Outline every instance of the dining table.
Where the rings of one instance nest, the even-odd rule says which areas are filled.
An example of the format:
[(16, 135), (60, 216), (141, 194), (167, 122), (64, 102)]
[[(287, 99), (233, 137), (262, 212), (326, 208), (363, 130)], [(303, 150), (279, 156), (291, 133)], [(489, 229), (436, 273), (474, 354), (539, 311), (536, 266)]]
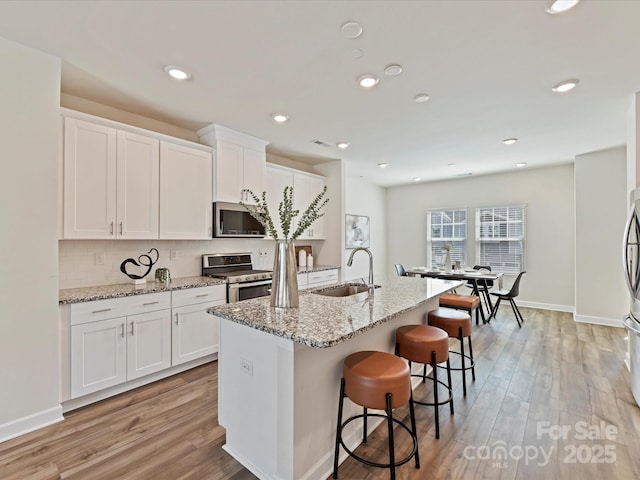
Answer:
[[(472, 290), (471, 294), (477, 296), (481, 299), (479, 285), (484, 288), (487, 293), (485, 297), (487, 312), (488, 310), (488, 317), (486, 321), (490, 321), (494, 314), (493, 310), (493, 306), (489, 293), (488, 281), (498, 282), (498, 289), (502, 289), (502, 284), (503, 272), (494, 272), (487, 270), (464, 269), (452, 270), (448, 272), (438, 268), (414, 267), (405, 270), (407, 275), (412, 276), (427, 277), (454, 280), (463, 280), (472, 286)], [(485, 322), (485, 317), (481, 301), (480, 306), (483, 323)]]

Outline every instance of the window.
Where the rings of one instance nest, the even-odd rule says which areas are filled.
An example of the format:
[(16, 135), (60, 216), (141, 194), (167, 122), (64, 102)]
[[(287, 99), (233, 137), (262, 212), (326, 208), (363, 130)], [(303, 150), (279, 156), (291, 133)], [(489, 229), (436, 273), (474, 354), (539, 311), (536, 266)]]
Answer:
[(465, 253), (466, 231), (467, 224), (466, 217), (466, 209), (451, 209), (447, 210), (434, 210), (428, 212), (428, 231), (427, 235), (428, 251), (428, 256), (427, 263), (432, 266), (443, 266), (447, 251), (443, 251), (442, 247), (448, 243), (452, 246), (451, 252), (451, 258), (452, 262), (459, 261), (463, 264), (465, 263)]
[(476, 212), (476, 257), (479, 265), (490, 265), (494, 271), (506, 273), (518, 273), (524, 270), (525, 264), (525, 205), (513, 206), (478, 208)]

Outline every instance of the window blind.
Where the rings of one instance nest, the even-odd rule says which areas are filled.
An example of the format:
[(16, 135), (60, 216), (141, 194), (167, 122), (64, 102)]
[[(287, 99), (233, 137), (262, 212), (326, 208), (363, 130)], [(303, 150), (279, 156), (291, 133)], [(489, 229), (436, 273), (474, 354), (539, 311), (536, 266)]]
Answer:
[(476, 256), (479, 264), (491, 266), (493, 270), (505, 273), (518, 273), (525, 269), (525, 241), (526, 209), (524, 205), (508, 206), (477, 208), (476, 213)]
[(428, 228), (427, 232), (428, 254), (427, 264), (433, 266), (443, 266), (446, 256), (446, 252), (442, 248), (448, 244), (452, 246), (450, 253), (452, 262), (459, 261), (463, 264), (465, 263), (465, 252), (467, 221), (467, 213), (466, 209), (448, 209), (446, 210), (433, 210), (428, 212)]

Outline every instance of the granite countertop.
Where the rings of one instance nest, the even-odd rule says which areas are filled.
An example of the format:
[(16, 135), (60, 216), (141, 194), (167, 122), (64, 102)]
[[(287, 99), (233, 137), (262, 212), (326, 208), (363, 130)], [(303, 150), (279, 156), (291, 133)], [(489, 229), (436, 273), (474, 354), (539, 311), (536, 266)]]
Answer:
[(297, 273), (311, 273), (316, 272), (336, 269), (340, 269), (340, 267), (339, 266), (329, 265), (315, 265), (312, 267), (298, 267), (297, 269)]
[(133, 283), (66, 289), (59, 290), (59, 305), (115, 298), (184, 289), (215, 285), (226, 283), (225, 280), (199, 276), (172, 279), (169, 284), (153, 281), (149, 281), (145, 284), (135, 285)]
[(345, 297), (333, 297), (315, 294), (310, 292), (333, 287), (323, 287), (309, 291), (299, 292), (299, 308), (279, 309), (270, 307), (270, 297), (264, 297), (207, 308), (209, 313), (234, 322), (312, 347), (324, 348), (333, 346), (394, 317), (412, 309), (445, 292), (460, 286), (463, 282), (454, 280), (424, 279), (409, 277), (393, 277), (378, 288), (370, 298), (367, 292)]

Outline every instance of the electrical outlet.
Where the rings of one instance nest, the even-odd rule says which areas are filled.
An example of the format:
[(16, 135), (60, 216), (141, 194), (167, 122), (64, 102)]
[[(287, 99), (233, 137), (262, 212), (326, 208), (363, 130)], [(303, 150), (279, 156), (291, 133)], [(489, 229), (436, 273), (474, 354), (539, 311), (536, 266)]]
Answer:
[(103, 252), (96, 252), (94, 256), (94, 264), (97, 266), (104, 266), (105, 264), (105, 253)]
[(242, 357), (240, 357), (240, 363), (241, 371), (246, 374), (250, 376), (253, 376), (253, 363), (252, 361)]
[(178, 256), (178, 251), (176, 250), (170, 250), (170, 260), (173, 261), (177, 260)]

